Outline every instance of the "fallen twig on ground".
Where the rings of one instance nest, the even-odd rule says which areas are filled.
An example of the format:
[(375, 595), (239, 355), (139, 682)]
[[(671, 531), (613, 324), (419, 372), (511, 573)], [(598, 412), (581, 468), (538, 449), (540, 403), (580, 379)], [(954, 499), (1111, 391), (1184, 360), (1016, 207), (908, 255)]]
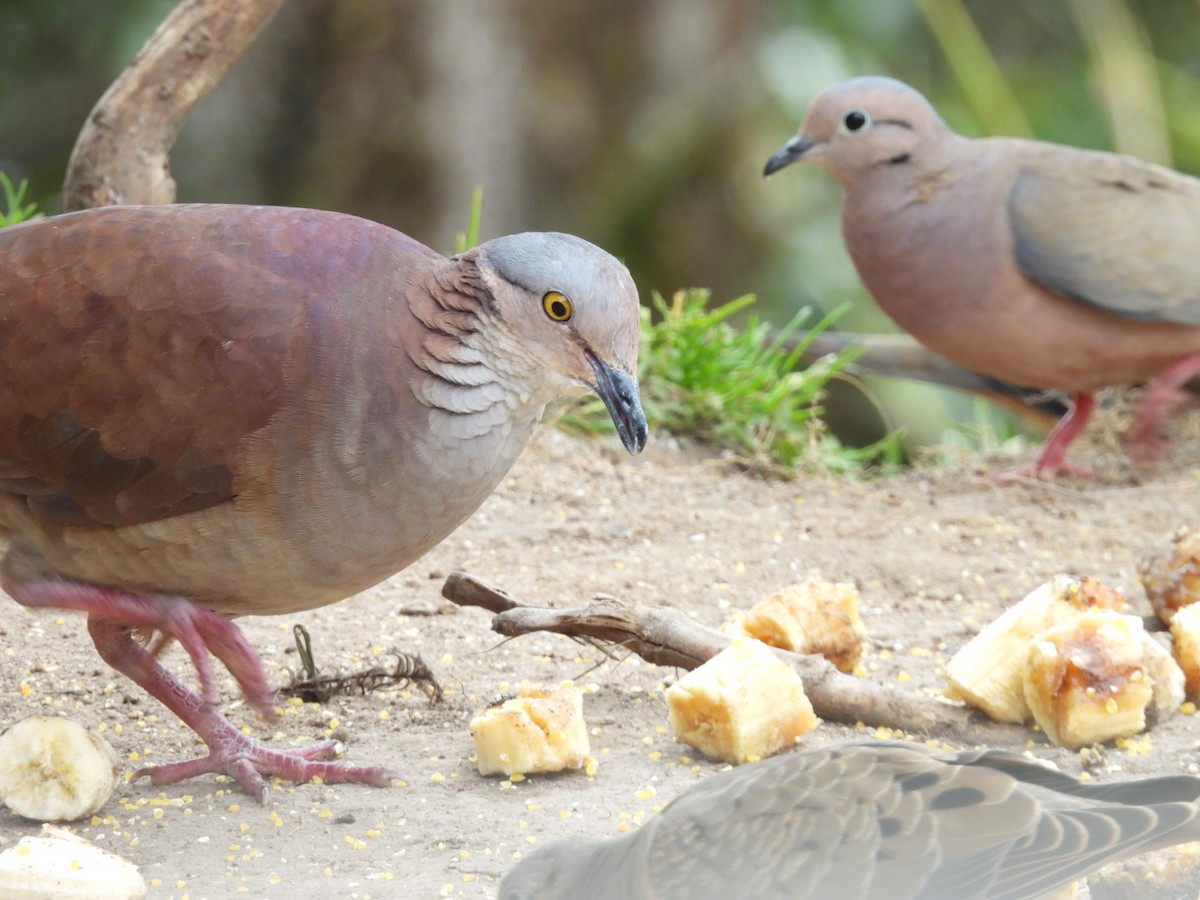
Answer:
[(404, 688), (413, 683), (417, 684), (428, 696), (431, 704), (439, 703), (443, 696), (443, 691), (433, 672), (420, 656), (396, 650), (390, 652), (397, 659), (394, 667), (376, 666), (348, 674), (339, 673), (331, 675), (321, 674), (315, 662), (307, 629), (296, 624), (292, 629), (301, 663), (301, 673), (291, 673), (290, 683), (278, 689), (281, 695), (298, 697), (305, 702), (325, 703), (335, 695), (356, 693), (363, 694), (383, 688)]
[[(553, 608), (528, 605), (464, 572), (452, 572), (441, 589), (444, 597), (461, 606), (476, 606), (494, 613), (493, 630), (510, 638), (544, 630), (597, 644), (611, 644), (634, 652), (649, 662), (691, 670), (726, 648), (733, 638), (668, 607), (651, 607), (603, 594), (584, 607)], [(910, 733), (963, 743), (1002, 746), (1023, 746), (1030, 736), (1023, 727), (991, 723), (965, 707), (910, 693), (840, 672), (824, 658), (776, 649), (776, 653), (798, 672), (817, 715), (830, 722), (888, 727)]]

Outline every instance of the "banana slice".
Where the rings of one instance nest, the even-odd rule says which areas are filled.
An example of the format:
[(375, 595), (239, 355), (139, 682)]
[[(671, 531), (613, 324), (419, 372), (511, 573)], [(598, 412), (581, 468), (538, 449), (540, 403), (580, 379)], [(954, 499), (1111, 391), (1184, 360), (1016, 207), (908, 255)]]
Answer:
[(519, 697), (482, 712), (471, 721), (470, 728), (475, 745), (477, 767), (481, 775), (502, 774), (507, 776), (537, 772), (557, 772), (568, 768), (581, 769), (591, 752), (582, 707), (582, 691), (576, 687), (566, 686), (550, 690), (524, 683)]
[(681, 678), (665, 692), (670, 723), (678, 739), (710, 757), (737, 764), (770, 755), (791, 744), (819, 723), (796, 672), (779, 658), (766, 644), (751, 638), (736, 638), (730, 646)]
[(69, 821), (92, 815), (108, 801), (117, 786), (120, 768), (116, 752), (102, 736), (92, 733), (76, 722), (64, 718), (47, 716), (32, 716), (15, 723), (0, 735), (0, 799), (14, 812), (24, 817), (41, 821)]
[(791, 586), (754, 605), (740, 619), (740, 630), (747, 635), (770, 645), (800, 653), (823, 655), (843, 672), (852, 672), (860, 660), (864, 631), (858, 611), (858, 595), (855, 586), (849, 583), (836, 583), (815, 576), (803, 583)]
[(1054, 744), (1073, 749), (1139, 733), (1145, 726), (1145, 711), (1154, 691), (1143, 667), (1143, 625), (1141, 619), (1107, 610), (1087, 611), (1040, 633), (1032, 642), (1023, 679), (1023, 693), (1033, 718)]
[(23, 837), (16, 845), (0, 853), (0, 896), (8, 900), (135, 900), (146, 896), (147, 886), (136, 865), (54, 825), (43, 825), (41, 835)]
[(1022, 723), (1030, 717), (1030, 711), (1024, 695), (1023, 678), (1031, 640), (1041, 632), (1086, 610), (1095, 608), (1122, 611), (1125, 600), (1120, 594), (1092, 579), (1077, 580), (1067, 575), (1057, 575), (1050, 581), (1041, 585), (987, 626), (953, 656), (947, 665), (947, 676), (951, 694), (982, 710), (997, 722)]

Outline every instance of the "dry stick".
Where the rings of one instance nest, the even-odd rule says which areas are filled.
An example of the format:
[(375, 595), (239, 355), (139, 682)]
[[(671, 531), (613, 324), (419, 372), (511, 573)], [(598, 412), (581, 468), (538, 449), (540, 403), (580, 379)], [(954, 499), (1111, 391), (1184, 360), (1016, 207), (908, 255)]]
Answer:
[(64, 183), (62, 204), (67, 211), (114, 204), (155, 204), (175, 202), (176, 186), (169, 172), (168, 156), (183, 123), (195, 104), (212, 89), (282, 4), (284, 0), (182, 0), (94, 107), (75, 144)]
[[(461, 606), (477, 606), (494, 613), (492, 630), (511, 637), (545, 630), (574, 638), (602, 641), (629, 649), (650, 662), (691, 670), (729, 646), (730, 636), (700, 624), (672, 608), (641, 606), (632, 602), (601, 594), (585, 607), (558, 609), (527, 605), (465, 573), (452, 572), (441, 589), (444, 597)], [(1023, 746), (1030, 734), (1021, 727), (991, 723), (964, 709), (900, 691), (842, 673), (822, 657), (798, 654), (776, 649), (776, 653), (799, 673), (815, 711), (822, 719), (847, 724), (881, 725), (966, 743)]]

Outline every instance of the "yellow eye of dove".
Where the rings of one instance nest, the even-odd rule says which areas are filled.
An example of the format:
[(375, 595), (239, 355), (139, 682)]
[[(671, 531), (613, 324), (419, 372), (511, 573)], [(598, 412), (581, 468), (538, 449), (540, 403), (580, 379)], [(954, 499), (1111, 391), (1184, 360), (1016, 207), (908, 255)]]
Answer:
[(557, 322), (567, 322), (571, 317), (573, 311), (571, 301), (561, 292), (550, 290), (543, 297), (543, 308), (548, 317)]

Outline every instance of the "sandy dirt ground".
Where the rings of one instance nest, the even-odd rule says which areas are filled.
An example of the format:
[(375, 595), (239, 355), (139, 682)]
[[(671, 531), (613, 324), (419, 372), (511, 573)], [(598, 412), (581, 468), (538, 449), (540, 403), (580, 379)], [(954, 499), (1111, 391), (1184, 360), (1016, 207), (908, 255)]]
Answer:
[[(1057, 572), (1092, 576), (1125, 592), (1137, 614), (1150, 612), (1135, 574), (1138, 560), (1180, 525), (1200, 526), (1200, 456), (1194, 440), (1176, 438), (1170, 458), (1150, 473), (1134, 473), (1112, 441), (1091, 433), (1078, 456), (1098, 473), (1094, 480), (999, 487), (990, 476), (1006, 461), (966, 460), (869, 480), (813, 475), (786, 481), (764, 479), (659, 440), (643, 457), (632, 460), (608, 444), (573, 440), (544, 428), (500, 490), (443, 546), (383, 586), (335, 606), (294, 617), (244, 620), (241, 625), (279, 684), (297, 664), (290, 629), (306, 624), (322, 669), (350, 671), (387, 662), (390, 649), (421, 654), (447, 689), (439, 706), (413, 688), (337, 698), (324, 705), (286, 705), (276, 721), (265, 723), (241, 703), (230, 679), (223, 677), (223, 709), (236, 722), (284, 747), (332, 735), (344, 740), (350, 762), (391, 765), (406, 781), (397, 788), (279, 784), (264, 808), (223, 778), (203, 777), (165, 788), (126, 782), (97, 818), (71, 828), (140, 865), (154, 898), (493, 897), (498, 879), (520, 855), (563, 835), (612, 835), (639, 824), (677, 794), (720, 769), (677, 742), (669, 731), (662, 692), (680, 673), (624, 656), (616, 659), (557, 635), (537, 635), (503, 643), (489, 629), (489, 614), (446, 605), (439, 593), (445, 574), (461, 568), (530, 602), (576, 606), (599, 591), (675, 607), (710, 625), (811, 573), (857, 584), (872, 644), (865, 661), (869, 678), (905, 691), (938, 692), (946, 659), (996, 613)], [(79, 616), (27, 611), (8, 601), (0, 626), (1, 726), (33, 713), (56, 711), (104, 732), (131, 770), (140, 765), (182, 759), (200, 749), (190, 731), (98, 660)], [(478, 709), (510, 695), (522, 680), (555, 683), (569, 679), (588, 687), (585, 706), (597, 772), (533, 776), (517, 783), (477, 775), (467, 723)], [(1110, 747), (1099, 780), (1197, 769), (1198, 721), (1181, 714), (1154, 728), (1138, 753)], [(1013, 729), (1011, 741), (1078, 773), (1079, 755), (1048, 747), (1040, 734)], [(825, 724), (806, 738), (806, 746), (872, 735), (870, 731)], [(0, 814), (0, 847), (37, 830), (37, 824)], [(187, 659), (175, 648), (165, 660), (190, 681)]]

